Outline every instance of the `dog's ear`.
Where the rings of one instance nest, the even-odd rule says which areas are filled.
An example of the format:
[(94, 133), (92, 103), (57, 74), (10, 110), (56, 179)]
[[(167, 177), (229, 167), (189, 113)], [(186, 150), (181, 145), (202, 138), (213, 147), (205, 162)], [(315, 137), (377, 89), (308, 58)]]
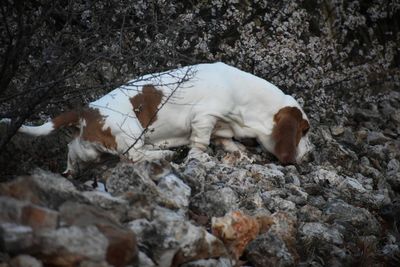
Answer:
[(301, 111), (296, 107), (284, 107), (275, 114), (274, 119), (275, 124), (274, 125), (272, 133), (272, 137), (275, 143), (274, 150), (274, 154), (282, 164), (290, 164), (295, 163), (296, 159), (296, 154), (297, 146), (302, 136), (308, 131), (309, 127), (308, 121), (303, 119)]

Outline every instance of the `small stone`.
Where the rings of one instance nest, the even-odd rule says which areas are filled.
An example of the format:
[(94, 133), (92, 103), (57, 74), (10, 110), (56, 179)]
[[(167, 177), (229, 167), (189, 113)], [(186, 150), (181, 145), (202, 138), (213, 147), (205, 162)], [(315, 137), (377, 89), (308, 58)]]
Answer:
[(314, 222), (319, 221), (322, 217), (322, 211), (315, 207), (311, 205), (307, 204), (308, 205), (305, 205), (300, 209), (298, 213), (299, 219), (301, 221), (310, 222)]
[(317, 222), (309, 222), (302, 224), (299, 228), (299, 232), (302, 239), (308, 241), (308, 240), (317, 239), (322, 242), (332, 243), (338, 245), (342, 245), (343, 243), (343, 237), (337, 229), (329, 227), (328, 225)]
[(110, 265), (105, 261), (98, 262), (98, 261), (83, 260), (82, 263), (81, 261), (79, 267), (115, 267), (111, 265)]
[(135, 164), (127, 163), (120, 163), (113, 169), (111, 171), (106, 181), (106, 186), (110, 194), (114, 196), (118, 196), (123, 194), (128, 191), (147, 194), (150, 197), (154, 197), (158, 195), (158, 191), (155, 183), (145, 172), (141, 172), (140, 169), (137, 169)]
[(308, 194), (300, 187), (293, 184), (288, 184), (284, 187), (288, 189), (291, 195), (286, 199), (290, 201), (291, 201), (299, 205), (303, 205), (306, 204), (308, 198)]
[(92, 204), (92, 205), (100, 207), (111, 214), (113, 214), (117, 219), (122, 220), (126, 214), (130, 209), (129, 204), (127, 200), (121, 197), (115, 197), (106, 192), (92, 191), (86, 191), (81, 193), (82, 195), (88, 203)]
[(60, 175), (38, 169), (37, 168), (32, 176), (21, 176), (9, 182), (0, 184), (0, 195), (9, 196), (16, 199), (30, 202), (34, 204), (52, 209), (57, 209), (59, 205), (60, 205), (67, 200), (71, 200), (84, 201), (84, 198), (79, 193), (79, 192), (72, 183)]
[(82, 227), (95, 226), (107, 239), (106, 261), (114, 266), (123, 266), (137, 262), (137, 254), (138, 252), (136, 239), (134, 233), (128, 229), (125, 229), (116, 222), (116, 220), (99, 208), (93, 206), (71, 202), (65, 202), (60, 208), (60, 216), (63, 223), (67, 225), (73, 225)]
[(211, 216), (220, 217), (229, 212), (238, 209), (238, 198), (236, 193), (232, 189), (228, 187), (223, 187), (225, 188), (203, 192), (191, 198), (190, 209), (199, 214), (206, 214), (211, 217)]
[(0, 197), (0, 209), (3, 211), (0, 215), (0, 219), (3, 221), (26, 225), (31, 227), (35, 230), (50, 228), (55, 229), (58, 223), (58, 212), (45, 208), (30, 204), (30, 203), (17, 200), (12, 198), (6, 197)]
[(182, 265), (180, 266), (183, 267), (230, 267), (234, 266), (231, 260), (227, 258), (220, 258), (216, 259), (205, 259), (189, 262)]
[(290, 252), (287, 246), (283, 240), (277, 235), (271, 232), (267, 232), (259, 236), (248, 245), (246, 249), (246, 255), (248, 260), (253, 266), (258, 267), (272, 267), (279, 266), (283, 267), (288, 266), (295, 266), (296, 259)]
[(365, 235), (378, 234), (381, 229), (380, 225), (376, 218), (366, 209), (362, 208), (355, 207), (341, 200), (335, 200), (327, 203), (327, 207), (324, 212), (328, 215), (330, 221), (334, 221), (339, 224), (347, 226), (350, 225), (360, 233), (360, 234)]
[(275, 194), (270, 191), (266, 191), (268, 192), (264, 192), (261, 196), (263, 200), (264, 205), (271, 211), (280, 211), (295, 212), (296, 210), (296, 204), (289, 200), (284, 199), (278, 195), (273, 195)]
[(41, 262), (35, 258), (29, 255), (25, 255), (23, 254), (17, 256), (10, 261), (10, 267), (41, 267), (43, 266)]
[(250, 171), (251, 175), (254, 177), (256, 177), (261, 180), (270, 180), (274, 181), (277, 185), (283, 186), (285, 183), (285, 179), (284, 174), (281, 170), (283, 169), (274, 164), (269, 164), (263, 165), (253, 164), (251, 165), (246, 165), (245, 168)]
[(38, 233), (40, 253), (41, 253), (39, 257), (45, 265), (64, 266), (73, 266), (77, 265), (84, 260), (101, 261), (105, 260), (108, 243), (107, 238), (94, 226), (82, 227), (72, 226), (70, 227), (65, 227), (54, 230), (46, 230)]
[(174, 204), (185, 212), (189, 205), (189, 198), (191, 194), (191, 190), (189, 186), (188, 186), (180, 179), (176, 175), (172, 174), (169, 174), (161, 178), (160, 178), (157, 186), (158, 188), (165, 198), (167, 198), (176, 203)]
[(332, 128), (331, 126), (331, 131), (332, 135), (337, 136), (343, 134), (345, 129), (343, 128), (345, 127), (339, 126), (333, 126)]
[(315, 183), (323, 185), (326, 185), (331, 187), (335, 187), (339, 185), (344, 179), (344, 178), (336, 173), (336, 172), (323, 169), (319, 169), (310, 174), (310, 175), (314, 177), (314, 179)]
[(395, 123), (400, 124), (400, 112), (399, 110), (396, 110), (391, 114), (390, 115), (391, 118)]
[(213, 234), (223, 241), (225, 245), (233, 256), (235, 260), (238, 260), (242, 254), (246, 245), (258, 235), (261, 227), (256, 219), (250, 216), (244, 214), (240, 211), (234, 211), (227, 214), (223, 217), (213, 217), (211, 229)]
[(353, 116), (355, 120), (360, 122), (372, 120), (380, 120), (381, 118), (381, 116), (377, 110), (377, 108), (375, 105), (374, 108), (370, 109), (356, 109)]
[(369, 132), (367, 136), (367, 143), (371, 145), (376, 145), (383, 144), (391, 139), (387, 137), (380, 132), (376, 132), (372, 131), (373, 132)]
[(164, 217), (157, 216), (157, 219), (150, 222), (143, 221), (130, 223), (131, 228), (136, 234), (141, 247), (151, 248), (152, 259), (159, 267), (180, 266), (182, 263), (203, 259), (223, 257), (227, 257), (228, 253), (225, 248), (222, 242), (214, 236), (208, 233), (204, 228), (195, 226), (187, 221), (183, 220), (179, 216), (176, 218), (172, 217)]
[(184, 164), (184, 168), (181, 173), (182, 177), (182, 180), (188, 185), (189, 185), (194, 195), (202, 191), (204, 191), (204, 186), (205, 178), (207, 174), (206, 168), (198, 161), (194, 160), (190, 160), (185, 166)]
[(340, 137), (341, 142), (342, 142), (348, 145), (352, 145), (356, 144), (356, 138), (354, 134), (352, 129), (350, 128), (344, 128), (344, 130)]
[(17, 256), (10, 261), (10, 267), (42, 267), (43, 265), (42, 263), (35, 258), (29, 255), (25, 255), (23, 254)]
[(339, 184), (339, 187), (338, 185), (339, 190), (348, 190), (351, 192), (359, 193), (361, 194), (366, 192), (367, 191), (363, 186), (363, 185), (353, 178), (347, 177), (344, 181)]
[(25, 226), (13, 223), (0, 223), (0, 246), (1, 250), (6, 252), (13, 253), (17, 253), (28, 249), (32, 247), (34, 243), (34, 239), (33, 232), (32, 228), (28, 226)]

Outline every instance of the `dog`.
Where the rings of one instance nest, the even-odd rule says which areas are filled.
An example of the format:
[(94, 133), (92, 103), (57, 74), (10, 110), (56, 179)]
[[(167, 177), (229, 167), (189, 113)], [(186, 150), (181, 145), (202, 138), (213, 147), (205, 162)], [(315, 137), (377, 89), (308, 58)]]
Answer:
[(131, 81), (89, 104), (85, 108), (65, 112), (40, 126), (21, 126), (19, 132), (35, 136), (47, 135), (62, 127), (75, 127), (78, 133), (68, 145), (68, 162), (64, 175), (74, 175), (81, 164), (99, 160), (101, 153), (109, 153), (117, 155), (125, 154), (132, 161), (154, 160), (171, 157), (174, 152), (168, 149), (186, 145), (190, 146), (188, 157), (196, 157), (204, 153), (212, 138), (228, 152), (239, 151), (238, 145), (231, 139), (254, 138), (266, 150), (276, 156), (283, 165), (299, 162), (310, 151), (311, 145), (308, 138), (308, 132), (310, 128), (309, 120), (297, 101), (292, 97), (283, 93), (280, 89), (263, 79), (218, 61), (217, 63), (192, 65), (165, 72), (147, 75)]

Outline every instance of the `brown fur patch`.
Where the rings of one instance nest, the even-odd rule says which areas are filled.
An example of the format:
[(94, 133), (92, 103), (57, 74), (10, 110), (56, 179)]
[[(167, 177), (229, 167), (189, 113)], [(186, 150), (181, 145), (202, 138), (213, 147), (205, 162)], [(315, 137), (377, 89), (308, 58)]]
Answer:
[(67, 126), (77, 125), (79, 122), (79, 113), (75, 111), (70, 111), (63, 113), (56, 117), (52, 119), (54, 129), (58, 129), (62, 127)]
[(104, 117), (100, 113), (98, 109), (90, 108), (86, 108), (88, 109), (83, 110), (81, 116), (85, 121), (86, 124), (83, 129), (82, 135), (82, 139), (91, 142), (96, 142), (102, 144), (105, 148), (115, 150), (117, 149), (117, 145), (115, 137), (111, 132), (110, 126), (104, 130)]
[(133, 111), (134, 111), (137, 117), (143, 128), (147, 128), (149, 126), (157, 120), (157, 115), (158, 107), (161, 102), (163, 95), (162, 91), (158, 90), (152, 85), (143, 85), (142, 92), (136, 95), (130, 99), (133, 107)]
[(302, 136), (306, 134), (310, 126), (309, 125), (308, 121), (302, 118), (302, 112), (298, 108), (294, 107), (284, 107), (275, 114), (274, 119), (275, 125), (273, 129), (272, 136), (275, 142), (275, 154), (281, 163), (286, 164), (290, 164), (295, 162), (296, 152), (297, 146)]

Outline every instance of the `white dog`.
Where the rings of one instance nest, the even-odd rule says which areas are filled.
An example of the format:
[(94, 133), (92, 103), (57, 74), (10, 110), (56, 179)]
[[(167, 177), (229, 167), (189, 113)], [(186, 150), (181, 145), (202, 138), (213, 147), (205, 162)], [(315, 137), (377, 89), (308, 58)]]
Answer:
[(282, 164), (289, 164), (298, 161), (311, 149), (307, 135), (310, 126), (306, 115), (296, 100), (265, 80), (222, 63), (189, 66), (167, 72), (143, 76), (112, 91), (98, 100), (91, 103), (85, 109), (66, 112), (40, 126), (22, 126), (18, 131), (36, 136), (46, 135), (61, 127), (71, 126), (79, 128), (79, 134), (69, 143), (68, 162), (65, 174), (73, 174), (81, 163), (98, 160), (101, 153), (125, 154), (133, 161), (150, 160), (168, 157), (174, 153), (167, 148), (190, 145), (190, 157), (204, 152), (212, 139), (216, 139), (227, 150), (232, 152), (238, 149), (231, 138), (255, 138), (268, 151), (275, 155)]

